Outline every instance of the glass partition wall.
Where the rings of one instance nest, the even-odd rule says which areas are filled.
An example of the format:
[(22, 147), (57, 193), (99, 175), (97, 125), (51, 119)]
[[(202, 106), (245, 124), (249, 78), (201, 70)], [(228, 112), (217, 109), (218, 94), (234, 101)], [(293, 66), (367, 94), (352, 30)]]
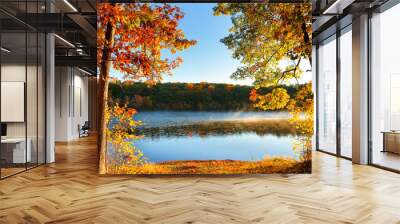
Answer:
[(45, 35), (19, 20), (19, 19), (28, 13), (35, 13), (43, 10), (42, 5), (42, 1), (2, 1), (0, 4), (0, 45), (1, 49), (0, 64), (0, 79), (1, 83), (0, 88), (1, 92), (0, 103), (1, 138), (0, 151), (0, 179), (4, 178), (37, 166), (41, 164), (45, 163), (45, 71), (44, 67), (45, 63)]
[(400, 102), (399, 98), (400, 94), (400, 75), (399, 58), (400, 46), (399, 42), (400, 38), (400, 34), (397, 27), (400, 20), (400, 3), (381, 13), (374, 14), (371, 19), (371, 56), (370, 111), (370, 139), (372, 143), (370, 150), (370, 163), (379, 166), (395, 170), (400, 171)]
[(339, 83), (340, 83), (339, 91), (340, 95), (340, 108), (339, 106), (340, 113), (339, 117), (340, 123), (340, 155), (348, 158), (352, 158), (352, 38), (351, 25), (341, 31), (340, 42), (339, 56), (340, 79)]
[(318, 102), (317, 106), (318, 114), (318, 149), (329, 153), (336, 154), (337, 143), (336, 132), (337, 134), (336, 123), (336, 80), (337, 76), (336, 71), (336, 36), (332, 36), (318, 45), (317, 57), (318, 69)]
[(352, 81), (352, 43), (351, 24), (332, 36), (319, 43), (317, 50), (317, 113), (317, 150), (343, 157), (349, 159), (352, 157)]
[[(400, 4), (395, 1), (388, 1), (374, 10), (369, 16), (368, 37), (369, 42), (368, 49), (369, 53), (368, 64), (368, 138), (368, 163), (376, 166), (394, 171), (400, 172), (400, 101), (398, 97), (400, 93), (400, 69), (398, 65), (400, 48), (400, 33), (397, 28), (400, 20)], [(350, 25), (338, 31), (335, 35), (317, 44), (316, 64), (317, 72), (317, 111), (316, 115), (317, 125), (317, 150), (326, 152), (348, 159), (352, 158), (352, 46), (353, 39), (352, 34), (352, 26)]]

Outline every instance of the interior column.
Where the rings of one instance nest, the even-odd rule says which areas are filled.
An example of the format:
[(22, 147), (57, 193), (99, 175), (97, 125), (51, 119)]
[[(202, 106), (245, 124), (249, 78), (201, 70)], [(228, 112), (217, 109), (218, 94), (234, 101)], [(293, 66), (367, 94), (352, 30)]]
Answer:
[(352, 93), (353, 97), (352, 102), (352, 159), (354, 163), (361, 164), (368, 164), (368, 15), (364, 14), (353, 19), (352, 30), (352, 53), (353, 51), (352, 60)]

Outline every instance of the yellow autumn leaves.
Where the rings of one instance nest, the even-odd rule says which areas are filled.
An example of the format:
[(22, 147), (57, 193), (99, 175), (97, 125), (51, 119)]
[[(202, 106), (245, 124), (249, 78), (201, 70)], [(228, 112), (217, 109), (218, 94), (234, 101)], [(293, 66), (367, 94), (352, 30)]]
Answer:
[(107, 165), (108, 163), (107, 169), (113, 169), (117, 166), (121, 166), (126, 165), (132, 166), (143, 165), (146, 161), (142, 151), (137, 148), (134, 144), (134, 140), (142, 139), (142, 136), (138, 136), (134, 134), (136, 129), (142, 122), (134, 120), (134, 115), (137, 113), (135, 109), (129, 108), (126, 105), (122, 106), (116, 104), (113, 106), (108, 108), (106, 112), (106, 120), (108, 129), (107, 131), (108, 153), (113, 155), (108, 157)]

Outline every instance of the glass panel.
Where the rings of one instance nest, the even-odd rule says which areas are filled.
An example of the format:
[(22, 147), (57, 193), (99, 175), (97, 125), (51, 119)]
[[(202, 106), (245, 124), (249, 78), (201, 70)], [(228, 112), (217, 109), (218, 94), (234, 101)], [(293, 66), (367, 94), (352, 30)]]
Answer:
[(40, 33), (38, 36), (39, 40), (38, 51), (38, 57), (39, 61), (38, 66), (38, 164), (42, 164), (45, 163), (45, 107), (45, 68), (44, 70), (45, 64), (45, 56), (46, 58), (45, 49), (45, 35)]
[(320, 45), (318, 49), (318, 137), (319, 149), (332, 153), (336, 153), (336, 42), (335, 36)]
[(341, 35), (340, 40), (340, 70), (341, 68), (340, 77), (340, 110), (341, 132), (341, 155), (347, 157), (352, 158), (352, 34), (351, 30)]
[(22, 19), (25, 19), (25, 15), (24, 13), (26, 10), (26, 0), (1, 0), (0, 3), (0, 7), (11, 14), (11, 15), (15, 16), (15, 18), (10, 17), (4, 13), (0, 13), (1, 24), (2, 32), (19, 32), (24, 33), (26, 28), (26, 25), (20, 21), (14, 18)]
[(393, 169), (400, 170), (400, 112), (398, 96), (400, 95), (400, 68), (398, 65), (398, 52), (400, 52), (400, 46), (398, 42), (400, 38), (400, 34), (397, 29), (393, 29), (393, 27), (398, 27), (398, 21), (400, 21), (400, 3), (392, 8), (380, 14), (375, 15), (371, 20), (372, 30), (372, 57), (371, 92), (371, 119), (372, 123), (371, 127), (372, 139), (372, 163)]
[(25, 99), (27, 69), (26, 64), (26, 33), (1, 33), (1, 39), (2, 48), (7, 50), (1, 50), (2, 57), (1, 58), (1, 120), (3, 129), (1, 144), (2, 177), (8, 176), (25, 170), (26, 161), (30, 161), (31, 150), (26, 151), (26, 138)]
[(38, 101), (37, 99), (38, 97), (37, 93), (38, 87), (38, 66), (37, 68), (38, 60), (38, 48), (37, 50), (38, 42), (38, 37), (36, 32), (27, 33), (28, 42), (27, 43), (28, 52), (27, 75), (27, 92), (26, 97), (27, 109), (27, 141), (28, 145), (27, 149), (31, 151), (31, 153), (27, 155), (31, 157), (28, 161), (27, 168), (33, 167), (37, 165), (38, 155), (38, 143), (37, 139), (38, 125), (38, 118), (37, 120), (38, 113), (38, 109), (37, 105)]
[[(39, 60), (38, 55), (38, 34), (35, 30), (27, 29), (27, 82), (26, 86), (27, 86), (26, 100), (27, 108), (26, 106), (27, 116), (27, 142), (28, 146), (26, 150), (31, 151), (30, 156), (30, 162), (28, 159), (27, 167), (29, 168), (37, 166), (38, 162), (38, 106), (38, 64)], [(32, 14), (36, 14), (39, 10), (39, 6), (37, 1), (27, 1), (27, 5), (25, 11), (30, 16), (25, 18), (35, 25), (38, 21), (38, 16), (32, 16)]]
[(36, 13), (44, 11), (45, 1), (5, 0), (0, 2), (0, 7), (10, 13), (10, 15), (0, 12), (1, 56), (0, 62), (1, 68), (1, 104), (2, 140), (0, 150), (0, 174), (1, 178), (8, 176), (45, 162), (45, 78), (44, 74), (45, 56), (45, 35), (40, 33), (20, 21), (26, 20), (39, 19), (31, 14), (32, 18), (26, 13)]

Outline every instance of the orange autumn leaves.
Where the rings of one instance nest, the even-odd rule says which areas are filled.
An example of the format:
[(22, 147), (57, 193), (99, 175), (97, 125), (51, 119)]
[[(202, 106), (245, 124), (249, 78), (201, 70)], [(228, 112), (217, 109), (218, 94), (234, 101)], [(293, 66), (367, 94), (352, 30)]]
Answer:
[(114, 38), (114, 44), (111, 50), (111, 55), (114, 69), (121, 71), (124, 75), (125, 80), (145, 81), (151, 84), (161, 81), (164, 74), (170, 74), (171, 70), (182, 64), (182, 58), (178, 57), (172, 58), (168, 58), (162, 57), (162, 50), (168, 50), (173, 54), (188, 48), (196, 44), (195, 40), (187, 40), (182, 30), (178, 28), (178, 24), (184, 15), (179, 8), (167, 4), (159, 5), (154, 5), (134, 3), (130, 4), (117, 4), (105, 3), (103, 4), (98, 4), (98, 47), (97, 51), (98, 63), (101, 63), (103, 48), (105, 45), (105, 31), (109, 21), (115, 29)]
[(309, 171), (311, 164), (311, 160), (299, 161), (291, 158), (281, 157), (277, 157), (271, 158), (267, 157), (258, 161), (218, 160), (200, 160), (172, 161), (168, 161), (156, 164), (152, 163), (147, 163), (142, 166), (129, 166), (125, 165), (121, 166), (114, 166), (109, 169), (109, 173), (116, 174), (162, 174), (189, 174), (187, 175), (196, 174), (254, 174), (293, 173), (305, 173)]
[[(161, 52), (168, 50), (173, 54), (195, 45), (196, 41), (186, 39), (182, 30), (178, 28), (178, 23), (184, 15), (179, 8), (167, 4), (159, 5), (154, 5), (138, 3), (125, 4), (113, 3), (99, 3), (97, 7), (97, 60), (99, 71), (99, 100), (100, 119), (99, 138), (99, 173), (106, 174), (106, 144), (110, 143), (115, 146), (117, 155), (115, 163), (123, 163), (127, 161), (133, 164), (141, 162), (143, 157), (142, 153), (133, 145), (132, 141), (124, 141), (136, 137), (128, 131), (137, 124), (125, 118), (134, 112), (124, 108), (121, 114), (121, 108), (107, 108), (108, 84), (110, 80), (110, 66), (122, 73), (125, 80), (138, 81), (143, 81), (149, 84), (154, 84), (162, 80), (164, 74), (170, 74), (171, 70), (182, 64), (182, 59), (178, 57), (162, 57)], [(121, 120), (122, 124), (109, 126), (112, 119)]]
[[(171, 74), (171, 71), (182, 63), (182, 58), (173, 56), (176, 52), (181, 51), (195, 45), (197, 41), (187, 39), (178, 25), (184, 15), (178, 7), (165, 4), (152, 5), (144, 3), (118, 4), (104, 3), (98, 5), (98, 41), (97, 60), (99, 64), (111, 59), (113, 68), (124, 74), (123, 78), (134, 82), (143, 81), (152, 84), (162, 81), (164, 75)], [(273, 85), (291, 78), (299, 78), (302, 74), (297, 68), (301, 59), (310, 58), (311, 46), (306, 39), (311, 31), (311, 23), (304, 23), (312, 18), (309, 12), (310, 4), (302, 5), (283, 4), (259, 5), (245, 4), (243, 10), (246, 20), (238, 20), (239, 27), (234, 27), (231, 31), (237, 31), (238, 37), (242, 37), (242, 31), (251, 30), (256, 30), (258, 35), (246, 35), (254, 38), (241, 38), (244, 42), (235, 47), (235, 38), (228, 38), (223, 42), (231, 49), (236, 51), (234, 55), (239, 55), (243, 57), (242, 63), (246, 64), (246, 69), (240, 70), (235, 77), (250, 77), (255, 79), (260, 87)], [(147, 163), (143, 153), (132, 143), (141, 137), (133, 134), (140, 122), (133, 120), (136, 110), (123, 106), (115, 105), (106, 109), (107, 136), (108, 144), (112, 146), (115, 154), (108, 158), (108, 171), (111, 172), (117, 168), (142, 169), (147, 166), (149, 170), (155, 171), (158, 166)], [(266, 110), (289, 109), (294, 115), (293, 120), (300, 121), (296, 127), (308, 126), (303, 129), (305, 133), (309, 133), (309, 120), (300, 120), (300, 115), (306, 111), (306, 116), (312, 115), (313, 106), (309, 107), (308, 89), (299, 92), (295, 98), (291, 100), (285, 89), (277, 88), (271, 93), (264, 95), (258, 94), (256, 90), (252, 91), (250, 98), (259, 107)], [(225, 5), (220, 5), (216, 10), (221, 10), (223, 15), (238, 12), (236, 5), (232, 4), (225, 9)], [(109, 48), (105, 49), (108, 43), (105, 37), (107, 28), (110, 24), (113, 28), (113, 45)], [(170, 172), (183, 169), (187, 164), (163, 164), (163, 168)], [(297, 63), (287, 66), (283, 71), (278, 65), (281, 60), (289, 60)], [(103, 49), (111, 51), (111, 57), (103, 61)], [(210, 164), (199, 164), (200, 171), (209, 168)], [(167, 58), (161, 56), (165, 51), (169, 51), (172, 55)], [(237, 164), (249, 173), (247, 164)], [(266, 163), (253, 163), (251, 167), (261, 165), (265, 167)], [(268, 8), (270, 14), (263, 13)], [(188, 85), (188, 90), (195, 87)], [(108, 78), (109, 72), (103, 76)], [(214, 91), (209, 85), (208, 90)], [(125, 169), (123, 173), (130, 173)], [(162, 172), (158, 169), (156, 173)], [(266, 25), (267, 20), (271, 21)]]

